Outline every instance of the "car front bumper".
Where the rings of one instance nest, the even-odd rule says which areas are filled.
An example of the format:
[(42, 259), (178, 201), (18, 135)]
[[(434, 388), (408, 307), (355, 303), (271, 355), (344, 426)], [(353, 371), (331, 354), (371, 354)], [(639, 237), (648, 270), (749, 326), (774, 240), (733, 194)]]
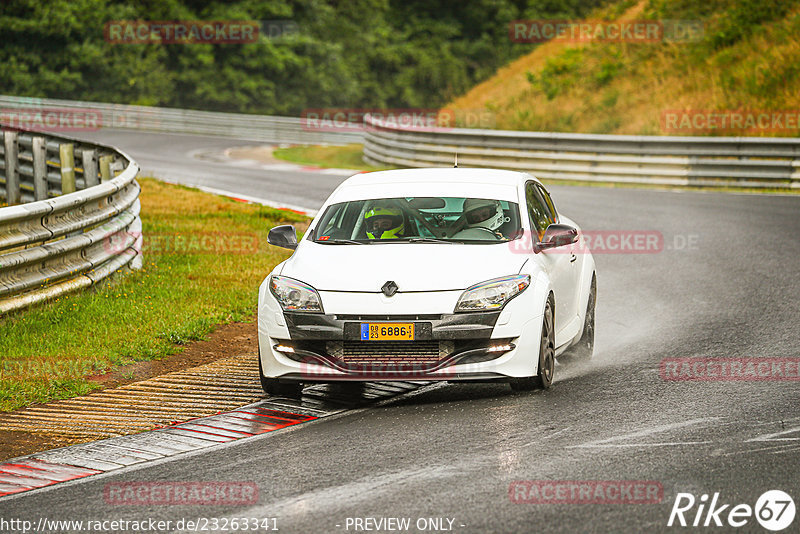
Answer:
[[(264, 376), (300, 382), (363, 380), (377, 381), (486, 380), (533, 376), (537, 369), (541, 316), (532, 316), (524, 311), (533, 307), (524, 294), (508, 303), (502, 311), (416, 314), (411, 313), (361, 314), (351, 312), (367, 309), (374, 311), (377, 306), (362, 306), (357, 302), (343, 313), (313, 314), (281, 311), (271, 294), (262, 291), (259, 308), (259, 350)], [(360, 326), (365, 323), (414, 323), (414, 341), (360, 341)], [(442, 311), (442, 307), (423, 306), (424, 311)], [(453, 310), (454, 304), (448, 301), (458, 297), (458, 293), (447, 301), (444, 307)]]

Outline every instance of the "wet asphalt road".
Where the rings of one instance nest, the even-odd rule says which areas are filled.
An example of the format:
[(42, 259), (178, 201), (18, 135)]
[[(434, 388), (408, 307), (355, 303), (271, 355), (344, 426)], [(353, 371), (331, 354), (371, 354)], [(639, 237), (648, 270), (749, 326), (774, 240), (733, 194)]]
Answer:
[(130, 155), (141, 167), (143, 176), (154, 175), (166, 180), (189, 185), (210, 187), (304, 208), (317, 209), (329, 195), (346, 177), (299, 170), (239, 167), (214, 160), (224, 149), (239, 146), (255, 146), (263, 143), (249, 141), (191, 135), (170, 135), (142, 132), (101, 130), (96, 132), (86, 132), (83, 137), (90, 140), (115, 145)]
[[(385, 404), (191, 454), (0, 500), (0, 517), (37, 519), (171, 519), (206, 517), (276, 518), (280, 532), (355, 532), (346, 518), (385, 517), (451, 519), (454, 532), (655, 532), (705, 529), (666, 527), (677, 492), (718, 495), (720, 504), (753, 504), (764, 491), (780, 488), (800, 502), (800, 381), (679, 382), (663, 380), (658, 370), (663, 359), (690, 357), (800, 357), (800, 197), (551, 186), (556, 206), (586, 230), (648, 230), (662, 233), (664, 250), (648, 254), (596, 254), (598, 281), (596, 357), (589, 365), (557, 367), (555, 385), (547, 392), (513, 393), (502, 384), (434, 385)], [(258, 504), (240, 506), (118, 506), (103, 501), (104, 485), (120, 481), (231, 481), (255, 481), (259, 488)], [(519, 480), (656, 480), (664, 489), (660, 504), (518, 504), (509, 499), (509, 484)], [(309, 173), (276, 173), (227, 167), (224, 188), (316, 208), (341, 178)], [(165, 151), (186, 151), (205, 143), (232, 147), (236, 142), (183, 137), (167, 144), (155, 137), (125, 146), (128, 134), (112, 140), (144, 164), (165, 162)], [(743, 528), (710, 528), (716, 532), (767, 532), (751, 517)], [(185, 158), (196, 177), (223, 171)], [(785, 532), (799, 531), (800, 517)], [(693, 521), (697, 505), (685, 517)]]

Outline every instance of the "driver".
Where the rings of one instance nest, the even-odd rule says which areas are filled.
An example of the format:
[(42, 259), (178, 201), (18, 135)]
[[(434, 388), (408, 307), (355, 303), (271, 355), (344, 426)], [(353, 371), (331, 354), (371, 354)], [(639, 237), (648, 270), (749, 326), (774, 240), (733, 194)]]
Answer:
[(403, 237), (404, 223), (404, 218), (401, 210), (393, 207), (375, 206), (366, 212), (364, 216), (366, 227), (366, 232), (369, 239), (395, 239)]
[(499, 238), (502, 237), (498, 231), (501, 226), (506, 222), (504, 212), (499, 201), (487, 199), (481, 199), (469, 198), (464, 201), (463, 212), (466, 224), (466, 230), (473, 229), (478, 231), (482, 230), (490, 232)]

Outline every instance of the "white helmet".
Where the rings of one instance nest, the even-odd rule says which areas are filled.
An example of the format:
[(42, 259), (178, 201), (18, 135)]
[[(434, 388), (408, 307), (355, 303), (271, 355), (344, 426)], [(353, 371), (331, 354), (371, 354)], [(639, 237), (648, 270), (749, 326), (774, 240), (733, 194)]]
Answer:
[(496, 200), (467, 198), (464, 203), (463, 212), (466, 222), (466, 228), (483, 228), (492, 231), (496, 231), (506, 222), (504, 213), (500, 202)]

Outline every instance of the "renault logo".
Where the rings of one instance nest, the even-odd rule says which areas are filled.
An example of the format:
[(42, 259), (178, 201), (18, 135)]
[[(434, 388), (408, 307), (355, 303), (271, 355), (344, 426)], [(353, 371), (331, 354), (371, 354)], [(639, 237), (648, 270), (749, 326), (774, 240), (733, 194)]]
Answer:
[(387, 281), (381, 288), (381, 290), (386, 297), (391, 297), (397, 292), (398, 288), (397, 284), (393, 281)]

